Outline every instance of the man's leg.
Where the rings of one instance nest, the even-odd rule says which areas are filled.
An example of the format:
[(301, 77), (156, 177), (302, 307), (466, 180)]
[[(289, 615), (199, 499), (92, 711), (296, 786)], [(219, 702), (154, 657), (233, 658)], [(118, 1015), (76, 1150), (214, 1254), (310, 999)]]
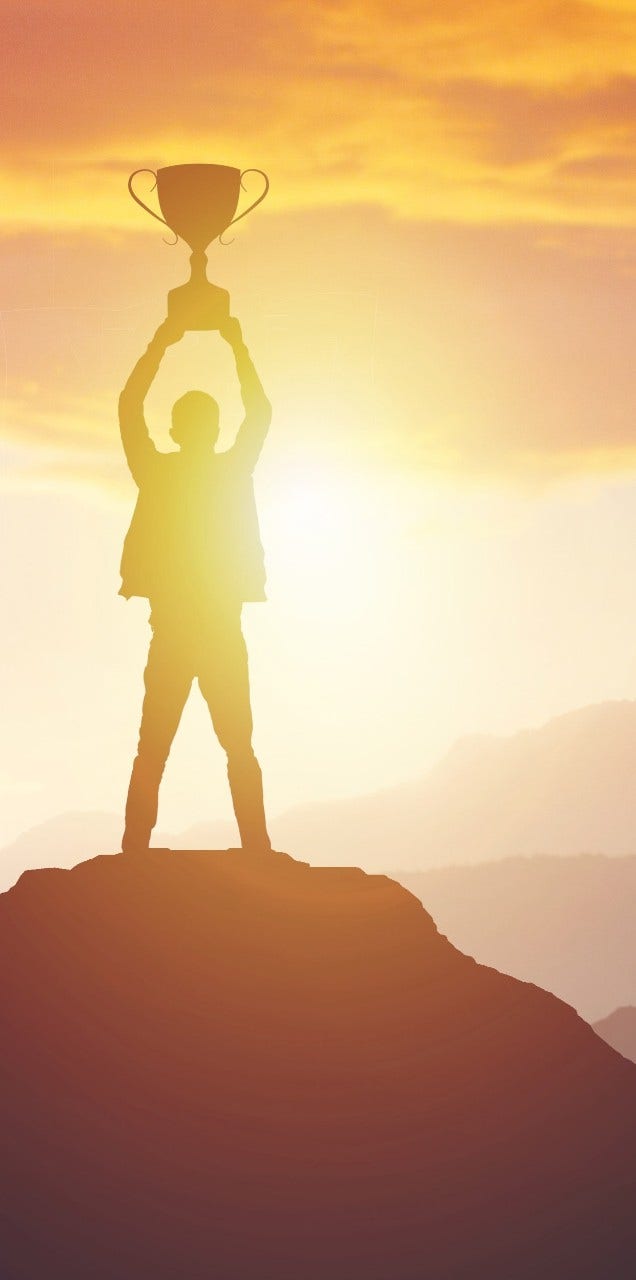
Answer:
[(157, 816), (159, 787), (168, 755), (193, 679), (190, 663), (177, 636), (159, 629), (152, 636), (144, 678), (145, 690), (137, 756), (133, 765), (126, 806), (126, 822), (121, 851), (135, 852), (147, 849)]
[(267, 852), (271, 847), (265, 819), (261, 770), (252, 748), (252, 720), (247, 652), (241, 628), (240, 609), (214, 621), (207, 631), (204, 651), (198, 665), (199, 686), (209, 709), (216, 734), (227, 755), (227, 769), (233, 805), (243, 848)]

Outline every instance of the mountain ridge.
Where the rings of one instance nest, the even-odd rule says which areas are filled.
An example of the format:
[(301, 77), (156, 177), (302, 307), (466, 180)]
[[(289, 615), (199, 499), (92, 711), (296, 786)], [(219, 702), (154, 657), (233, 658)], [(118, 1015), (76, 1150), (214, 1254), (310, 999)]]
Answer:
[(223, 1275), (224, 1280), (325, 1280), (417, 1280), (426, 1272), (444, 1280), (621, 1277), (636, 1265), (632, 1204), (636, 1157), (625, 1137), (636, 1127), (636, 1068), (610, 1049), (572, 1009), (540, 989), (474, 963), (446, 940), (416, 897), (394, 881), (354, 868), (311, 867), (282, 854), (156, 850), (138, 857), (105, 855), (68, 870), (31, 871), (0, 899), (0, 1016), (5, 1030), (0, 1101), (2, 1280), (75, 1280), (130, 1275), (142, 1280)]

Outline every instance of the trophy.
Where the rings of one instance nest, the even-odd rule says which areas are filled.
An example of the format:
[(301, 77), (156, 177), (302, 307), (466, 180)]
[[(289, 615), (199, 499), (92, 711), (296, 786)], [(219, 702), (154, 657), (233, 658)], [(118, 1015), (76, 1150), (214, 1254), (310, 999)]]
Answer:
[[(268, 175), (257, 169), (241, 170), (231, 167), (212, 164), (185, 164), (165, 167), (157, 170), (137, 169), (128, 179), (128, 188), (134, 200), (151, 215), (169, 228), (177, 238), (182, 238), (191, 248), (191, 277), (187, 283), (168, 292), (168, 316), (184, 329), (195, 330), (217, 329), (229, 315), (229, 293), (208, 280), (206, 275), (207, 247), (229, 227), (244, 217), (264, 199), (269, 189)], [(250, 173), (258, 173), (266, 182), (262, 192), (244, 212), (236, 214), (243, 178)], [(133, 181), (140, 173), (150, 173), (154, 177), (161, 214), (154, 211), (133, 190)]]

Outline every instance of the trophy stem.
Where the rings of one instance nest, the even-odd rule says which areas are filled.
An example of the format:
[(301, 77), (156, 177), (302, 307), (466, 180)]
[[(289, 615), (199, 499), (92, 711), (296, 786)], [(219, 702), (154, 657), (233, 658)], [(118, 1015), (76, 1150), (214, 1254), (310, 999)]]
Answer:
[(185, 330), (217, 330), (229, 318), (229, 295), (227, 291), (209, 281), (206, 274), (207, 254), (202, 249), (195, 249), (190, 256), (191, 276), (187, 283), (169, 292), (168, 299), (168, 315)]
[(191, 281), (199, 285), (207, 281), (206, 267), (208, 261), (207, 254), (202, 250), (196, 250), (192, 252), (190, 259), (191, 269)]

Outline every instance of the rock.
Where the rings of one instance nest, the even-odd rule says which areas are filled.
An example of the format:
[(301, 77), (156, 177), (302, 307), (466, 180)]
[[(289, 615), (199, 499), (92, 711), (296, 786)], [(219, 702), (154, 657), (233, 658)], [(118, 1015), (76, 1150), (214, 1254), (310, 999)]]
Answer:
[(571, 1008), (541, 990), (475, 964), (443, 938), (418, 900), (391, 880), (352, 869), (311, 868), (283, 855), (252, 857), (238, 851), (152, 851), (143, 857), (100, 857), (72, 869), (29, 872), (0, 901), (0, 1012), (3, 1050), (0, 1107), (2, 1276), (8, 1280), (147, 1280), (265, 1280), (444, 1280), (628, 1277), (636, 1268), (634, 1227), (636, 1068), (605, 1045)]

